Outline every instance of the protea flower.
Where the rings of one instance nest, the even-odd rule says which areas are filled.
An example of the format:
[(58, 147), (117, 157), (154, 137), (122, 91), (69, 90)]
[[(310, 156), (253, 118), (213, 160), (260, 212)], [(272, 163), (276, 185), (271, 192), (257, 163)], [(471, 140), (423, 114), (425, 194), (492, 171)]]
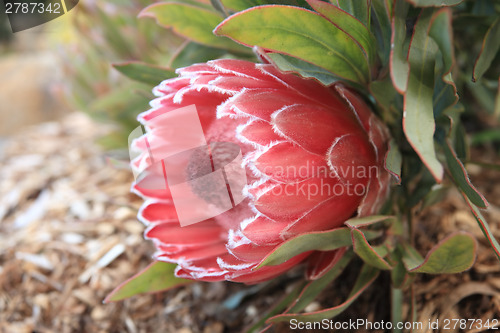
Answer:
[(153, 168), (148, 179), (135, 182), (132, 190), (146, 199), (138, 217), (148, 226), (144, 237), (153, 240), (158, 250), (154, 257), (158, 260), (177, 263), (176, 276), (186, 278), (207, 281), (226, 280), (249, 283), (255, 283), (271, 279), (305, 260), (309, 260), (309, 278), (318, 277), (340, 257), (342, 251), (303, 253), (278, 266), (253, 269), (275, 248), (292, 237), (309, 232), (335, 229), (354, 216), (367, 216), (377, 212), (387, 197), (390, 177), (383, 167), (388, 137), (387, 131), (360, 96), (342, 83), (327, 87), (316, 81), (281, 72), (269, 64), (258, 64), (237, 60), (217, 60), (178, 69), (179, 77), (162, 82), (154, 91), (158, 98), (151, 103), (152, 109), (139, 115), (139, 121), (146, 126), (147, 132), (132, 145), (142, 153), (133, 161), (133, 168), (143, 170), (153, 164), (147, 152), (169, 150), (168, 125), (158, 117), (185, 106), (195, 104), (207, 143), (226, 142), (237, 144), (243, 155), (242, 166), (246, 172), (247, 183), (240, 194), (245, 199), (225, 213), (188, 226), (181, 226), (169, 191), (149, 189), (144, 183), (163, 179), (162, 170)]

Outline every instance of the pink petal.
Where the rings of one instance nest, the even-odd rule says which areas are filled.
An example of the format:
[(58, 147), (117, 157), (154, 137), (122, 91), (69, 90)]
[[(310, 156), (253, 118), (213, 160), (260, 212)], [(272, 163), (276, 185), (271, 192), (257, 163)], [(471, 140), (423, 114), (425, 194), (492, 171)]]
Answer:
[(344, 135), (349, 134), (366, 137), (366, 135), (353, 115), (344, 111), (338, 112), (333, 112), (323, 107), (315, 105), (294, 105), (280, 111), (273, 115), (272, 123), (275, 129), (303, 148), (313, 153), (324, 155), (335, 140)]
[(249, 284), (253, 284), (263, 282), (278, 276), (282, 274), (291, 268), (297, 265), (307, 257), (312, 252), (305, 252), (290, 259), (284, 263), (274, 266), (265, 266), (256, 270), (246, 273), (234, 273), (230, 276), (229, 280), (236, 282), (241, 282)]
[(307, 97), (309, 105), (312, 101), (315, 104), (321, 104), (325, 107), (342, 109), (345, 108), (345, 103), (327, 87), (313, 79), (305, 79), (296, 75), (288, 73), (283, 73), (278, 70), (272, 65), (260, 65), (263, 72), (284, 85), (299, 98)]
[(306, 274), (308, 280), (315, 280), (320, 278), (326, 273), (341, 259), (345, 252), (346, 252), (347, 248), (342, 248), (337, 250), (331, 251), (322, 252), (318, 251), (313, 253), (308, 260), (308, 266)]
[(256, 159), (255, 165), (261, 172), (278, 181), (289, 181), (305, 179), (313, 177), (325, 177), (331, 172), (323, 156), (312, 154), (289, 142), (285, 142), (274, 145)]
[[(210, 245), (193, 247), (185, 247), (184, 250), (173, 253), (159, 253), (155, 255), (156, 259), (170, 262), (189, 261), (196, 261), (225, 254), (227, 251), (224, 243), (221, 242)], [(159, 248), (161, 252), (161, 245)]]
[(369, 178), (376, 178), (381, 170), (376, 163), (376, 157), (372, 145), (368, 143), (365, 137), (350, 134), (341, 137), (333, 143), (329, 149), (327, 158), (331, 169), (345, 182), (350, 182), (353, 186), (359, 184), (366, 184)]
[(219, 243), (224, 234), (224, 230), (212, 220), (207, 220), (207, 221), (184, 227), (182, 227), (178, 224), (165, 223), (155, 224), (151, 225), (145, 232), (145, 237), (156, 240), (167, 245), (192, 245), (205, 246), (205, 244)]
[(239, 136), (237, 137), (242, 137), (242, 141), (245, 142), (249, 141), (249, 142), (263, 146), (267, 146), (276, 141), (284, 139), (273, 131), (269, 123), (264, 121), (259, 120), (255, 120), (239, 128)]
[(260, 216), (255, 218), (249, 222), (243, 227), (241, 231), (245, 237), (247, 237), (249, 240), (258, 245), (273, 245), (277, 244), (282, 241), (280, 234), (284, 228), (288, 226), (289, 221), (281, 222), (274, 221), (264, 216)]
[(250, 78), (264, 79), (267, 77), (255, 66), (257, 64), (246, 61), (231, 59), (222, 59), (218, 60), (209, 61), (207, 64), (218, 72), (224, 74)]
[(334, 196), (314, 207), (303, 216), (289, 225), (288, 227), (283, 230), (281, 236), (285, 239), (301, 234), (313, 231), (321, 231), (328, 230), (339, 227), (348, 219), (354, 215), (358, 206), (361, 201), (362, 197), (351, 195), (345, 195), (341, 196)]
[(259, 89), (249, 90), (246, 89), (241, 92), (230, 99), (225, 103), (218, 107), (217, 111), (218, 115), (235, 114), (241, 114), (247, 117), (252, 116), (270, 122), (271, 120), (271, 115), (276, 111), (293, 104), (308, 101), (304, 98), (298, 97), (297, 95), (287, 91), (275, 89), (269, 90), (267, 89), (263, 90)]
[(168, 222), (178, 222), (178, 218), (173, 203), (167, 202), (146, 202), (141, 208), (138, 215), (139, 219), (148, 221), (149, 223)]
[(301, 217), (319, 204), (333, 196), (335, 198), (336, 192), (343, 195), (336, 198), (343, 198), (345, 190), (343, 184), (338, 183), (338, 180), (331, 178), (311, 178), (311, 179), (295, 183), (276, 184), (272, 189), (262, 192), (253, 192), (257, 194), (255, 202), (255, 207), (258, 211), (272, 219), (278, 221), (295, 220)]

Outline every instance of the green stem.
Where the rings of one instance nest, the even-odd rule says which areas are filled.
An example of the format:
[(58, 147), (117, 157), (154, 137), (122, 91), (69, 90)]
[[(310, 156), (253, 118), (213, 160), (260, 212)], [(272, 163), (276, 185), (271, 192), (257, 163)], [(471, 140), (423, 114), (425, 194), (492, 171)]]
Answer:
[(398, 333), (403, 333), (402, 329), (400, 329), (396, 328), (398, 322), (402, 322), (403, 320), (402, 315), (403, 297), (403, 293), (401, 289), (399, 288), (391, 287), (391, 319), (393, 326), (393, 332)]

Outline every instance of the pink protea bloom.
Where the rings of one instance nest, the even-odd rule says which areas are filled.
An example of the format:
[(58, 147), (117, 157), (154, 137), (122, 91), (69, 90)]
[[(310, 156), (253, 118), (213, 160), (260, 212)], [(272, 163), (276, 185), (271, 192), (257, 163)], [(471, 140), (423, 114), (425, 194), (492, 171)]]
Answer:
[[(323, 231), (340, 227), (350, 217), (372, 215), (378, 211), (388, 195), (390, 175), (383, 167), (389, 132), (365, 102), (354, 91), (341, 84), (326, 87), (316, 81), (281, 72), (271, 65), (237, 60), (217, 60), (178, 69), (179, 77), (162, 82), (154, 91), (158, 98), (151, 103), (152, 109), (139, 115), (139, 119), (145, 126), (148, 132), (134, 142), (134, 147), (142, 152), (132, 163), (134, 168), (143, 169), (151, 164), (146, 150), (168, 150), (165, 122), (158, 121), (164, 113), (195, 104), (207, 142), (230, 142), (238, 144), (241, 149), (248, 182), (243, 191), (245, 199), (234, 208), (220, 215), (189, 226), (181, 226), (169, 191), (149, 189), (140, 181), (133, 184), (133, 191), (145, 199), (138, 217), (148, 226), (144, 237), (153, 240), (157, 248), (155, 259), (179, 264), (175, 272), (178, 277), (207, 281), (229, 280), (238, 282), (255, 283), (274, 278), (307, 258), (309, 262), (308, 278), (317, 278), (339, 259), (344, 251), (316, 252), (304, 253), (276, 266), (267, 266), (255, 269), (261, 261), (277, 247), (294, 236), (316, 231)], [(160, 169), (148, 181), (162, 180)]]

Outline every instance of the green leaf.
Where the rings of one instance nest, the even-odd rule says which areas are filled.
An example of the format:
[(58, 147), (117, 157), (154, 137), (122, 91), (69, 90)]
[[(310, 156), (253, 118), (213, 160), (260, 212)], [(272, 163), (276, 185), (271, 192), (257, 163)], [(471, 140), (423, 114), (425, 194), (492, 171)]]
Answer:
[(421, 15), (417, 22), (410, 46), (409, 55), (410, 73), (407, 90), (404, 97), (404, 101), (405, 105), (403, 119), (403, 126), (405, 134), (410, 144), (430, 171), (436, 181), (440, 183), (443, 177), (443, 168), (436, 156), (433, 138), (435, 128), (435, 124), (433, 110), (433, 97), (434, 77), (435, 57), (438, 49), (436, 43), (428, 36), (427, 31), (429, 20), (428, 16)]
[(473, 214), (476, 219), (481, 230), (497, 256), (500, 261), (500, 245), (493, 234), (486, 220), (477, 206), (472, 203), (466, 195), (462, 193)]
[(407, 270), (417, 267), (424, 261), (424, 259), (416, 249), (410, 245), (406, 243), (402, 245), (402, 260)]
[[(371, 94), (375, 99), (378, 107), (380, 107), (383, 112), (382, 117), (386, 123), (394, 123), (399, 120), (402, 115), (402, 98), (397, 92), (394, 87), (391, 79), (389, 75), (386, 75), (383, 79), (371, 82), (369, 86), (369, 90)], [(401, 104), (401, 107), (397, 106)]]
[[(256, 269), (266, 266), (278, 265), (304, 252), (316, 250), (317, 251), (329, 251), (352, 245), (350, 231), (348, 228), (338, 228), (330, 231), (315, 232), (299, 235), (286, 241), (277, 248), (271, 253), (265, 257)], [(379, 236), (381, 233), (370, 231), (365, 231), (365, 237), (368, 239), (373, 239)]]
[(276, 53), (268, 53), (264, 56), (272, 63), (276, 66), (281, 70), (287, 72), (294, 72), (299, 74), (304, 77), (309, 78), (315, 78), (323, 84), (328, 85), (332, 84), (340, 79), (335, 76), (330, 72), (322, 68), (296, 58), (282, 54)]
[(334, 307), (314, 312), (302, 314), (284, 314), (273, 317), (268, 320), (269, 323), (288, 321), (292, 319), (295, 319), (301, 322), (318, 322), (326, 318), (332, 318), (338, 315), (347, 309), (373, 282), (377, 277), (380, 271), (370, 266), (365, 264), (362, 268), (360, 273), (346, 301), (341, 304)]
[(407, 60), (407, 52), (405, 52), (406, 22), (406, 17), (410, 6), (404, 1), (395, 1), (394, 14), (392, 21), (391, 51), (390, 56), (390, 74), (395, 89), (402, 95), (406, 91), (410, 67)]
[(351, 231), (353, 245), (354, 251), (366, 264), (373, 266), (379, 269), (390, 270), (393, 268), (387, 261), (382, 258), (382, 253), (377, 252), (375, 248), (370, 245), (361, 231), (355, 228), (354, 227)]
[(479, 132), (474, 133), (471, 137), (471, 146), (477, 145), (486, 144), (494, 142), (500, 142), (500, 131), (497, 129), (486, 129), (488, 130), (483, 130)]
[(314, 300), (317, 296), (323, 292), (325, 288), (341, 274), (347, 266), (353, 257), (353, 252), (349, 249), (342, 257), (325, 275), (320, 278), (309, 283), (304, 289), (290, 308), (285, 312), (290, 313), (296, 313), (301, 311)]
[(418, 7), (434, 7), (453, 6), (459, 4), (464, 1), (462, 0), (407, 0), (415, 6)]
[(393, 288), (402, 288), (405, 282), (407, 281), (408, 275), (406, 268), (402, 260), (402, 254), (401, 245), (398, 245), (397, 249), (393, 253), (396, 264), (394, 266), (391, 272), (391, 279)]
[[(362, 48), (370, 65), (373, 65), (376, 57), (376, 42), (374, 37), (365, 25), (361, 21), (333, 5), (319, 0), (307, 0), (310, 6), (340, 29), (351, 36)], [(366, 1), (362, 1), (361, 3), (366, 3)]]
[(222, 0), (210, 0), (210, 2), (213, 8), (220, 14), (225, 17), (229, 16), (228, 15), (224, 6), (221, 1)]
[(479, 55), (474, 66), (473, 75), (473, 81), (480, 79), (490, 66), (493, 60), (500, 49), (500, 16), (491, 26), (488, 30), (483, 41), (482, 47)]
[(363, 24), (366, 26), (369, 26), (370, 17), (369, 6), (369, 1), (365, 0), (331, 0), (336, 2), (339, 8), (349, 13), (356, 18)]
[(447, 165), (454, 181), (470, 200), (473, 203), (477, 206), (481, 208), (488, 208), (488, 203), (484, 197), (472, 184), (468, 176), (465, 168), (461, 162), (457, 157), (448, 139), (446, 143), (443, 147), (446, 159)]
[(210, 46), (225, 49), (237, 51), (245, 51), (242, 47), (225, 38), (218, 37), (212, 34), (212, 30), (221, 22), (222, 17), (215, 13), (208, 10), (187, 4), (173, 3), (158, 3), (146, 7), (139, 15), (139, 17), (152, 17), (163, 27), (171, 28), (177, 33), (193, 41)]
[(386, 6), (390, 3), (385, 0), (372, 0), (372, 18), (371, 29), (377, 41), (377, 49), (379, 57), (382, 59), (382, 65), (385, 67), (389, 60), (391, 48), (391, 10)]
[(455, 84), (452, 78), (451, 72), (455, 62), (453, 47), (452, 16), (450, 8), (444, 8), (432, 14), (429, 31), (429, 35), (436, 43), (439, 48), (443, 61), (442, 80), (436, 80), (433, 97), (434, 113), (436, 117), (450, 107), (456, 104), (458, 100), (458, 97)]
[(385, 161), (385, 167), (396, 180), (398, 185), (401, 184), (401, 176), (402, 156), (400, 152), (396, 142), (393, 138), (389, 143), (389, 149), (386, 156)]
[(495, 102), (494, 114), (498, 119), (500, 116), (500, 76), (498, 82), (498, 87), (496, 95)]
[[(406, 260), (405, 263), (409, 271), (415, 273), (442, 274), (451, 274), (463, 272), (471, 267), (475, 261), (477, 246), (477, 242), (473, 236), (464, 232), (452, 234), (441, 241), (430, 250), (423, 262), (418, 262), (419, 257), (414, 257), (410, 260)], [(416, 251), (410, 250), (413, 254)], [(410, 253), (410, 256), (415, 255)]]
[(140, 62), (134, 62), (129, 62), (112, 64), (113, 67), (126, 76), (131, 79), (140, 82), (154, 86), (158, 85), (162, 81), (176, 76), (175, 71), (159, 66), (149, 64)]
[(365, 227), (391, 219), (393, 218), (392, 216), (378, 215), (373, 215), (371, 216), (351, 218), (344, 223), (346, 225), (350, 228), (358, 228)]
[(170, 68), (179, 68), (188, 66), (195, 63), (202, 63), (211, 60), (219, 58), (228, 53), (227, 51), (220, 49), (207, 46), (193, 42), (187, 42), (174, 54), (170, 62)]
[(147, 293), (153, 293), (163, 291), (193, 282), (192, 280), (181, 279), (174, 277), (174, 271), (176, 267), (176, 264), (157, 261), (149, 265), (145, 269), (124, 282), (116, 288), (108, 295), (104, 301), (106, 303), (119, 301), (133, 296), (138, 294)]
[[(492, 114), (495, 112), (495, 100), (496, 96), (495, 95), (496, 92), (489, 89), (481, 82), (474, 83), (470, 81), (466, 81), (466, 86), (473, 96), (477, 103), (489, 113)], [(481, 80), (484, 81), (486, 80)]]
[(361, 84), (365, 84), (369, 81), (370, 75), (369, 67), (363, 52), (357, 43), (347, 34), (318, 14), (302, 8), (277, 5), (253, 7), (252, 8), (231, 16), (222, 22), (214, 31), (218, 35), (227, 36), (238, 42), (248, 46), (259, 46), (268, 50), (286, 54), (303, 60), (330, 71), (334, 75)]

